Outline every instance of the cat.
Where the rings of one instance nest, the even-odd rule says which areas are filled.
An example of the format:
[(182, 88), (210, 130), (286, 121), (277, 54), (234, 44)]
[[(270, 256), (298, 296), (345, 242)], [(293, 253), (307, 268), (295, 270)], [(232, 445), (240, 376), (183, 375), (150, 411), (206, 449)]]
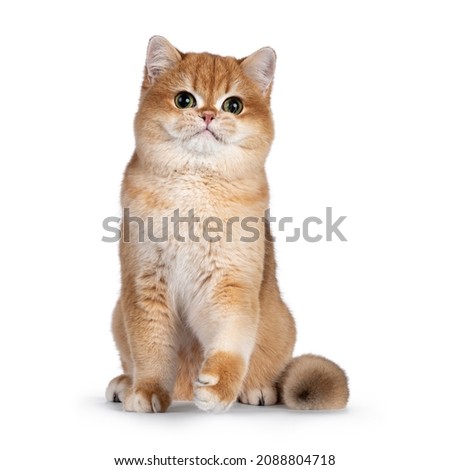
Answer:
[[(293, 317), (281, 297), (277, 282), (273, 243), (265, 214), (270, 199), (264, 164), (275, 136), (270, 101), (276, 58), (274, 50), (266, 47), (241, 60), (204, 53), (182, 53), (163, 37), (155, 36), (150, 39), (138, 110), (134, 122), (136, 149), (125, 171), (121, 196), (123, 208), (129, 210), (131, 223), (122, 226), (120, 249), (122, 288), (113, 316), (112, 328), (124, 373), (110, 381), (106, 391), (107, 400), (122, 402), (124, 410), (139, 412), (165, 412), (173, 400), (193, 400), (200, 410), (218, 412), (227, 410), (235, 401), (253, 405), (272, 405), (281, 402), (294, 409), (338, 409), (346, 406), (349, 394), (346, 374), (339, 366), (323, 357), (309, 354), (292, 359), (296, 333)], [(194, 212), (190, 223), (175, 227), (173, 216), (186, 217)], [(248, 241), (249, 232), (241, 221), (253, 221), (252, 231), (259, 235)], [(149, 229), (161, 241), (151, 240)], [(220, 225), (227, 226), (220, 237)]]

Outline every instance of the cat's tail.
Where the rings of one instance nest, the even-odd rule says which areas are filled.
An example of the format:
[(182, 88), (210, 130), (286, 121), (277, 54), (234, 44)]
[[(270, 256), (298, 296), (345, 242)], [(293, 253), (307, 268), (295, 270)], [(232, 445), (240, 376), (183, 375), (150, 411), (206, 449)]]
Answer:
[(349, 395), (348, 381), (345, 372), (335, 363), (321, 356), (307, 354), (292, 359), (288, 364), (282, 374), (279, 382), (281, 402), (285, 404), (290, 408), (300, 410), (311, 410), (340, 409), (345, 407), (348, 401)]

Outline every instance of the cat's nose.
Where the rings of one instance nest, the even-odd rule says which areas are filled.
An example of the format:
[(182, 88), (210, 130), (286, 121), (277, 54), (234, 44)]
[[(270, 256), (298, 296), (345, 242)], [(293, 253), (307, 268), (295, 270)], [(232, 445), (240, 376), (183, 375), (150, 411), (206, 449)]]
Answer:
[(210, 123), (215, 117), (215, 113), (211, 111), (204, 111), (201, 116), (205, 123), (207, 127)]

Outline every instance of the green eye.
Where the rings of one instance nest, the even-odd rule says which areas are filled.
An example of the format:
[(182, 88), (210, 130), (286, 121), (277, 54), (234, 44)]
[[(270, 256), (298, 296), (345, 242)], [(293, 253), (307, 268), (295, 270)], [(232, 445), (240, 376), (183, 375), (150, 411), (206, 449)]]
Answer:
[(175, 104), (178, 108), (182, 109), (195, 107), (196, 105), (196, 101), (194, 97), (191, 93), (187, 92), (182, 92), (178, 94), (177, 94), (175, 98)]
[(235, 97), (230, 97), (225, 100), (222, 106), (222, 109), (227, 112), (229, 112), (235, 114), (239, 114), (242, 112), (243, 108), (243, 104), (241, 100), (239, 98)]

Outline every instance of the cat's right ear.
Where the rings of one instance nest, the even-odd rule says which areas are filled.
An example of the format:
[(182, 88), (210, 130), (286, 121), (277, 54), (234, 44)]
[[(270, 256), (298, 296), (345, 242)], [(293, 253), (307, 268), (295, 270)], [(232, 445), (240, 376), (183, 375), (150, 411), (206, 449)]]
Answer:
[(146, 67), (148, 78), (151, 84), (164, 72), (177, 64), (182, 58), (181, 54), (168, 40), (161, 36), (153, 36), (149, 41), (147, 51)]

